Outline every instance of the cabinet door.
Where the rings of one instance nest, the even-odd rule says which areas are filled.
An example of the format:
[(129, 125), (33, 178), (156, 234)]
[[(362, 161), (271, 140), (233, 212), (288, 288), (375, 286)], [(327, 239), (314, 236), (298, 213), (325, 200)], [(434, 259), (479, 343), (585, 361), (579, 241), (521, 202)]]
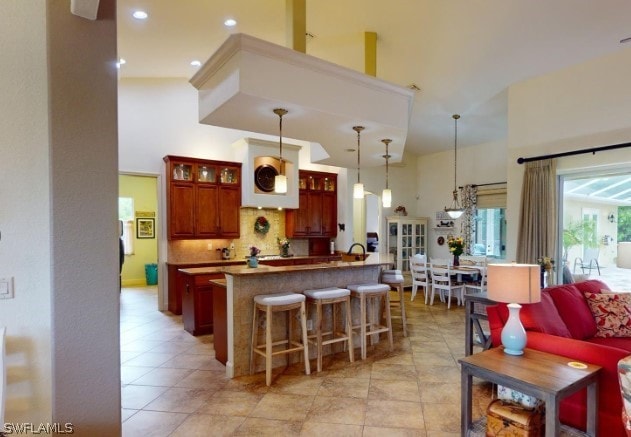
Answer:
[(309, 215), (308, 235), (315, 236), (322, 236), (322, 208), (323, 204), (322, 199), (322, 193), (307, 193), (307, 202), (308, 206), (307, 208)]
[(289, 232), (288, 233), (290, 237), (304, 236), (308, 235), (308, 233), (310, 222), (308, 207), (308, 193), (302, 190), (299, 194), (299, 208), (296, 210), (288, 211), (287, 216), (291, 222), (290, 226), (288, 228)]
[(326, 192), (322, 194), (322, 232), (323, 236), (334, 237), (337, 235), (337, 195), (333, 192)]
[(219, 212), (219, 232), (221, 237), (234, 238), (240, 236), (240, 221), (239, 217), (240, 207), (240, 189), (237, 187), (230, 187), (222, 186), (220, 188), (217, 209)]
[(195, 201), (194, 186), (190, 184), (171, 183), (170, 187), (169, 200), (169, 234), (170, 238), (192, 238), (195, 234), (195, 220), (194, 207)]
[(217, 199), (218, 187), (214, 185), (197, 185), (196, 220), (196, 236), (201, 237), (206, 237), (210, 238), (215, 237), (219, 234), (219, 221), (217, 207)]
[(197, 285), (195, 291), (195, 330), (193, 334), (194, 335), (208, 334), (213, 332), (213, 286), (209, 284), (203, 286)]

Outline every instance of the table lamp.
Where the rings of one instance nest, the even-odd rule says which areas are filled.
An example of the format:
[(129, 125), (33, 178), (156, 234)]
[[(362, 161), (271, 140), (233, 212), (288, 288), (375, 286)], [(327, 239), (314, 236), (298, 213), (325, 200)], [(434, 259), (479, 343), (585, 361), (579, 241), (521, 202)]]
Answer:
[(504, 347), (504, 352), (511, 355), (522, 355), (527, 340), (525, 330), (520, 320), (519, 314), (521, 307), (520, 303), (535, 303), (541, 301), (540, 280), (540, 266), (531, 264), (513, 264), (489, 264), (487, 268), (487, 297), (494, 301), (508, 303), (509, 317), (501, 333), (501, 340)]

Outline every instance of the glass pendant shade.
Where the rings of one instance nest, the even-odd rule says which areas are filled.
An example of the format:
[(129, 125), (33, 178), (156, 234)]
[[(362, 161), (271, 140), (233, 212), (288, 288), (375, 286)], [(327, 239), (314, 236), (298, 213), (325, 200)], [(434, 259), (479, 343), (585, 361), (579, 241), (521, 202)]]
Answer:
[(279, 116), (279, 168), (280, 166), (279, 174), (275, 176), (274, 185), (274, 192), (278, 194), (286, 194), (288, 190), (287, 176), (284, 173), (284, 164), (282, 154), (282, 117), (289, 112), (285, 109), (281, 108), (277, 108), (272, 111)]
[(284, 175), (280, 174), (275, 176), (274, 191), (276, 193), (282, 194), (287, 193), (287, 177)]
[(364, 199), (364, 185), (360, 181), (360, 135), (364, 128), (363, 126), (354, 126), (353, 129), (357, 134), (357, 183), (354, 184), (353, 189), (353, 199)]
[(353, 187), (353, 198), (358, 199), (363, 199), (364, 197), (364, 185), (361, 183), (355, 183)]
[(459, 202), (458, 199), (457, 191), (455, 189), (453, 192), (453, 199), (452, 203), (448, 209), (446, 206), (445, 211), (451, 217), (449, 218), (455, 219), (459, 218), (464, 212), (464, 211), (461, 207)]
[(389, 168), (389, 158), (391, 157), (389, 154), (389, 145), (392, 140), (390, 139), (382, 139), (381, 142), (385, 144), (385, 155), (382, 156), (385, 158), (386, 176), (385, 187), (382, 193), (382, 206), (385, 208), (390, 208), (392, 201), (392, 191), (388, 188)]
[(383, 190), (382, 195), (382, 207), (387, 208), (391, 207), (392, 199), (392, 193), (390, 189), (387, 188)]
[(451, 204), (449, 208), (445, 206), (444, 210), (449, 216), (450, 218), (455, 219), (459, 218), (464, 212), (464, 210), (461, 206), (458, 199), (457, 184), (456, 185), (457, 173), (457, 122), (461, 115), (455, 114), (451, 117), (454, 119), (454, 126), (455, 131), (454, 140), (454, 180), (453, 199)]

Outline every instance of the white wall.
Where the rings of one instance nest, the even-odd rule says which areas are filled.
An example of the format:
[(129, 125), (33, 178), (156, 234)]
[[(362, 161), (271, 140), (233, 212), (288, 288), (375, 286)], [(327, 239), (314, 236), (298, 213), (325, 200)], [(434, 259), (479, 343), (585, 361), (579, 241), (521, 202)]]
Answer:
[[(441, 235), (446, 239), (447, 234), (444, 230), (438, 231), (433, 229), (437, 223), (435, 219), (436, 212), (443, 211), (444, 207), (450, 205), (452, 200), (454, 163), (454, 151), (449, 151), (420, 156), (417, 160), (417, 179), (419, 196), (416, 205), (416, 215), (429, 218), (428, 247), (429, 256), (442, 258), (450, 256), (447, 245), (438, 246), (437, 239)], [(502, 142), (493, 142), (465, 148), (458, 148), (458, 165), (457, 186), (502, 182), (506, 182), (506, 144)], [(461, 218), (455, 224), (454, 235), (461, 235)]]
[(15, 299), (0, 301), (0, 319), (7, 327), (8, 379), (6, 421), (34, 423), (70, 422), (75, 425), (75, 436), (120, 435), (120, 392), (118, 280), (116, 204), (117, 181), (116, 126), (116, 45), (115, 0), (101, 0), (99, 20), (91, 21), (70, 15), (70, 1), (7, 0), (0, 2), (0, 47), (3, 57), (0, 92), (3, 97), (0, 113), (1, 150), (0, 171), (1, 185), (0, 200), (6, 207), (0, 217), (0, 276), (13, 276), (15, 280)]
[[(628, 83), (631, 72), (631, 47), (620, 52), (513, 85), (509, 90), (509, 127), (507, 173), (508, 183), (507, 204), (507, 259), (515, 259), (522, 182), (524, 166), (516, 163), (517, 158), (534, 156), (622, 143), (631, 142), (631, 88)], [(631, 166), (631, 148), (604, 152), (560, 158), (556, 167), (559, 173), (571, 173), (580, 169), (591, 170)]]

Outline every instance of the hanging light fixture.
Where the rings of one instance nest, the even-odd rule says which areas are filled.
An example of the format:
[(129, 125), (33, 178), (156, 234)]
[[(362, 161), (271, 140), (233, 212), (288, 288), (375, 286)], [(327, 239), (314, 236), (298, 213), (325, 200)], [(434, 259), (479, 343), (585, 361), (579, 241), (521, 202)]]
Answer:
[(353, 187), (353, 197), (356, 199), (364, 199), (364, 187), (360, 180), (360, 133), (364, 130), (364, 126), (354, 126), (353, 130), (357, 132), (357, 183)]
[(284, 163), (282, 155), (282, 117), (289, 112), (285, 109), (281, 108), (277, 108), (272, 111), (279, 116), (279, 140), (280, 158), (279, 156), (280, 165), (279, 174), (275, 176), (274, 183), (274, 192), (281, 194), (287, 193), (287, 178), (284, 172)]
[(384, 190), (382, 192), (382, 206), (385, 208), (390, 208), (392, 199), (392, 193), (388, 186), (389, 166), (389, 158), (391, 157), (389, 154), (389, 144), (393, 141), (390, 139), (382, 139), (381, 141), (386, 145), (386, 151), (384, 156), (386, 163), (386, 182)]
[(460, 205), (458, 198), (457, 185), (456, 186), (457, 168), (457, 125), (460, 115), (454, 114), (452, 117), (455, 123), (454, 150), (454, 181), (453, 198), (450, 208), (445, 207), (444, 210), (452, 219), (457, 219), (463, 214), (464, 210)]

